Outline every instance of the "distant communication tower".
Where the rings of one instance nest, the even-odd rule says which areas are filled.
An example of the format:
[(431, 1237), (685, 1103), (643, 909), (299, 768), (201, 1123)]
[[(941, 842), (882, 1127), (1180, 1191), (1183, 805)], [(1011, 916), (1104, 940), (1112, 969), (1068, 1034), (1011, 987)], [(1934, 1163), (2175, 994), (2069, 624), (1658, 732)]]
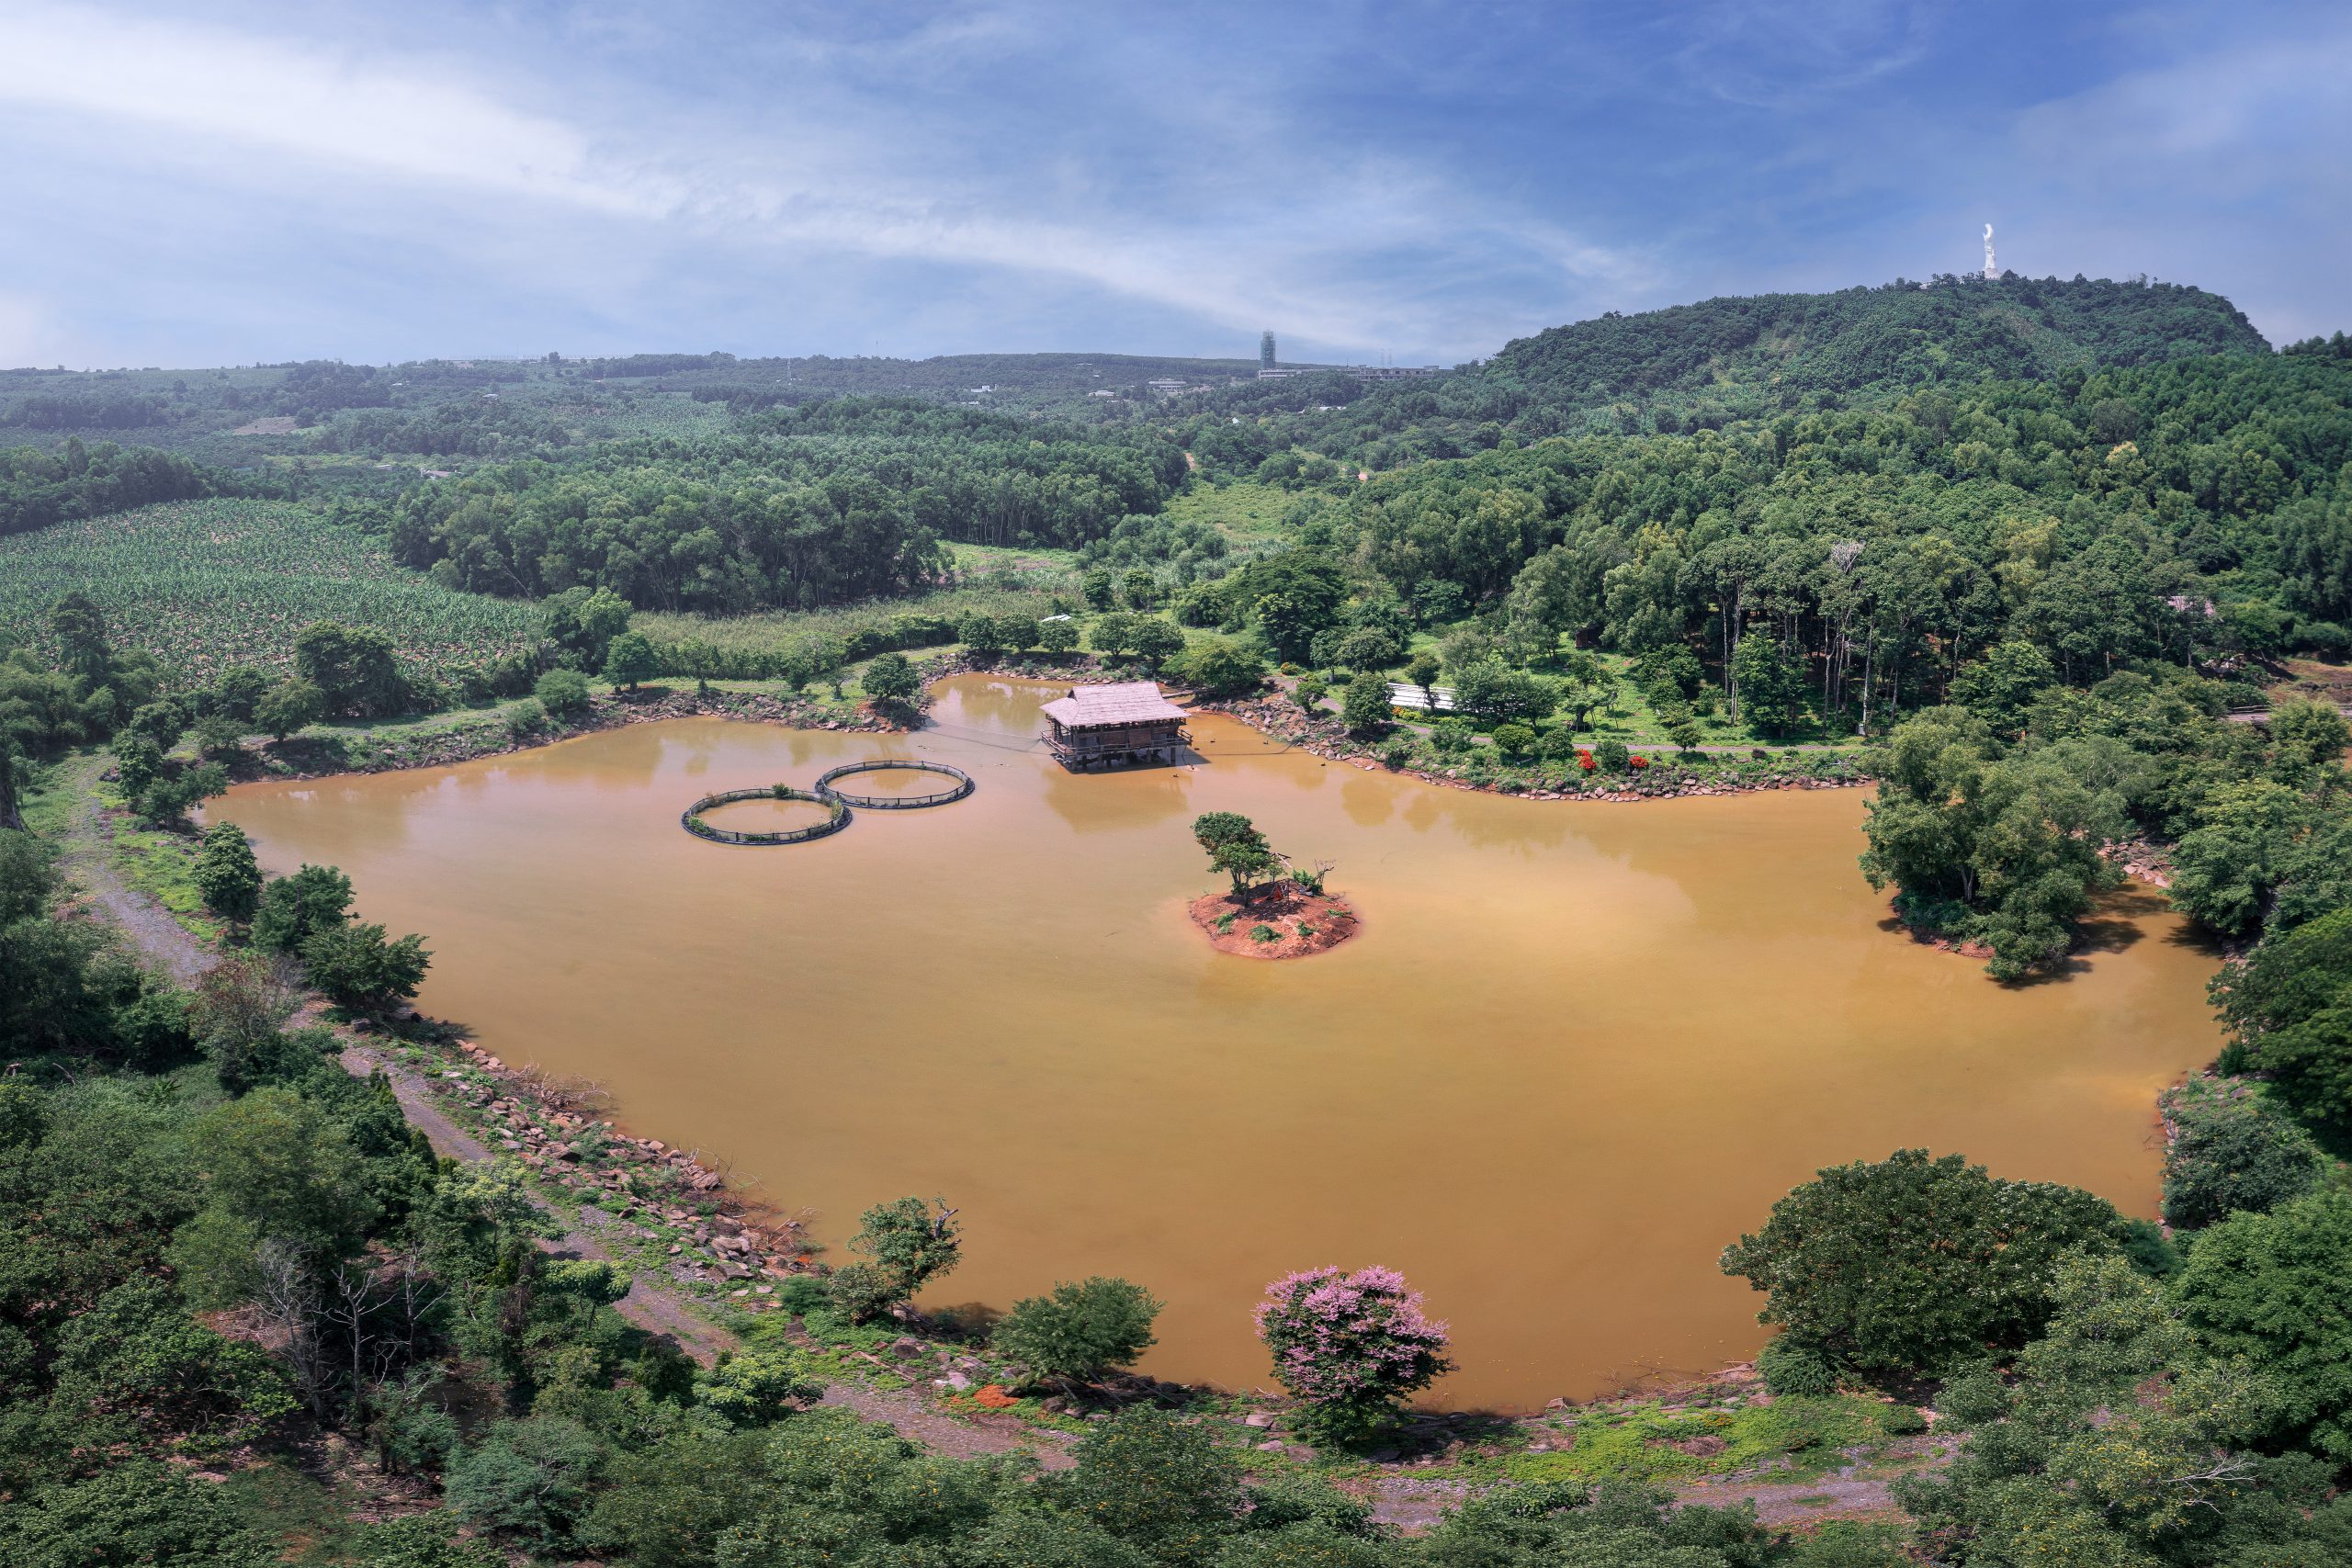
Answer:
[(1260, 356), (1261, 368), (1272, 368), (1276, 364), (1276, 346), (1275, 336), (1272, 331), (1266, 331), (1261, 335)]
[(1993, 225), (1986, 223), (1984, 235), (1984, 277), (1988, 280), (1997, 279), (1999, 275), (1996, 261)]

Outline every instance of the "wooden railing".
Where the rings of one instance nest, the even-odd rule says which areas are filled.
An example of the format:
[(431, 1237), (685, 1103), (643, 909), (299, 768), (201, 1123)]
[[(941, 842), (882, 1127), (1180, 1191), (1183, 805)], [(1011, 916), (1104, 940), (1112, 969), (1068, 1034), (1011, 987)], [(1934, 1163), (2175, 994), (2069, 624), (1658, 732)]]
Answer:
[[(974, 793), (976, 782), (961, 770), (946, 764), (922, 761), (879, 759), (840, 766), (821, 775), (814, 790), (806, 792), (782, 784), (716, 793), (698, 799), (681, 815), (681, 825), (690, 833), (707, 841), (735, 845), (767, 846), (805, 842), (837, 832), (849, 824), (852, 807), (881, 810), (914, 809), (947, 804)], [(716, 827), (705, 820), (702, 814), (721, 805), (755, 799), (798, 800), (826, 807), (827, 819), (806, 827), (764, 832), (745, 832)], [(956, 781), (950, 788), (918, 796), (850, 795), (832, 787), (834, 780), (857, 773), (895, 770), (916, 771), (944, 775)]]
[[(967, 773), (951, 765), (925, 761), (880, 759), (842, 765), (826, 773), (818, 780), (817, 790), (861, 809), (894, 810), (915, 809), (948, 804), (972, 794), (977, 784)], [(893, 771), (913, 771), (938, 774), (956, 781), (950, 788), (918, 796), (862, 795), (846, 793), (834, 787), (834, 780), (859, 773)]]
[[(847, 826), (852, 816), (845, 803), (827, 793), (801, 791), (781, 784), (769, 786), (721, 792), (698, 799), (682, 814), (681, 822), (687, 831), (708, 841), (737, 845), (767, 846), (802, 842), (830, 835)], [(754, 799), (797, 800), (826, 806), (829, 813), (826, 820), (805, 827), (761, 833), (748, 833), (714, 827), (702, 818), (702, 812), (722, 805)]]

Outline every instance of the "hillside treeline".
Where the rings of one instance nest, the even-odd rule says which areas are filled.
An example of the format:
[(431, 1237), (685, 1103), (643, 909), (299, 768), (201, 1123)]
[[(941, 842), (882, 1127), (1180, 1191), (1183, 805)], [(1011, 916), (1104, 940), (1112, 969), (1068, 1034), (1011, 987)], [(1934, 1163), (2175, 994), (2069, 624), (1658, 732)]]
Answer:
[(1883, 411), (1792, 415), (1694, 436), (1564, 438), (1383, 473), (1309, 506), (1310, 528), (1360, 586), (1430, 623), (1470, 614), (1505, 649), (1540, 655), (1566, 633), (1633, 652), (1689, 644), (1729, 687), (1728, 654), (1747, 632), (1762, 629), (1840, 713), (1939, 699), (1960, 666), (2012, 636), (2036, 642), (2069, 680), (2088, 683), (2129, 660), (2345, 647), (2352, 604), (2352, 369), (2329, 359), (2229, 355), (2065, 379), (1921, 393)]
[(2268, 344), (2227, 300), (2199, 289), (2166, 284), (2023, 278), (2013, 274), (1997, 280), (1945, 277), (1928, 288), (1905, 280), (1827, 293), (1730, 297), (1628, 316), (1612, 312), (1512, 342), (1485, 363), (1434, 380), (1375, 384), (1352, 398), (1341, 379), (1275, 392), (1250, 386), (1211, 395), (1206, 403), (1216, 417), (1263, 412), (1278, 401), (1294, 411), (1288, 427), (1302, 447), (1380, 468), (1423, 458), (1460, 457), (1509, 438), (1525, 442), (1556, 434), (1690, 433), (1781, 412), (1877, 404), (1934, 386), (1958, 389), (1981, 382), (2032, 379), (2223, 354), (2267, 354)]
[(200, 498), (230, 490), (225, 476), (203, 468), (175, 454), (148, 447), (125, 447), (105, 441), (87, 447), (75, 436), (53, 453), (28, 446), (0, 449), (0, 535), (26, 532), (63, 521), (103, 515), (159, 502)]
[(488, 468), (409, 491), (389, 521), (395, 558), (461, 589), (533, 598), (577, 586), (609, 588), (642, 609), (729, 614), (766, 608), (801, 608), (908, 592), (934, 581), (946, 564), (939, 542), (1074, 547), (1105, 536), (1124, 516), (1157, 513), (1185, 473), (1180, 448), (1142, 434), (1107, 442), (1068, 428), (902, 400), (838, 401), (750, 418), (742, 434), (703, 440), (654, 439), (609, 443), (566, 463), (530, 462)]

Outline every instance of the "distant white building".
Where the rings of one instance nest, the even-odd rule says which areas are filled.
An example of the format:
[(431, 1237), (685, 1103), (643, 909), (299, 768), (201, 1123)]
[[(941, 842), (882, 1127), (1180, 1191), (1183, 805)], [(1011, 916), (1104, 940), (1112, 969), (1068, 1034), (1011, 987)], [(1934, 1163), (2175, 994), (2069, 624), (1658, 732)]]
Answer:
[(1387, 683), (1390, 705), (1396, 708), (1446, 712), (1454, 708), (1454, 694), (1452, 687), (1428, 687), (1392, 682)]

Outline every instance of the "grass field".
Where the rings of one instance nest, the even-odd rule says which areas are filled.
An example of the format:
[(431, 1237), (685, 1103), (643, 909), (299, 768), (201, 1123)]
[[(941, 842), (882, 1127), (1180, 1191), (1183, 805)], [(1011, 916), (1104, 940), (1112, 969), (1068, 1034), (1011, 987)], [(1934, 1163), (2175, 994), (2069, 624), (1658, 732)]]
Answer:
[(1261, 546), (1285, 536), (1281, 522), (1300, 498), (1279, 488), (1245, 481), (1219, 487), (1195, 482), (1166, 505), (1163, 514), (1174, 521), (1212, 525), (1224, 532), (1237, 547)]
[(42, 642), (50, 608), (66, 591), (78, 589), (100, 605), (118, 643), (147, 649), (172, 670), (203, 682), (233, 663), (289, 669), (293, 637), (301, 627), (322, 617), (390, 635), (403, 656), (435, 675), (521, 649), (537, 638), (539, 615), (528, 604), (447, 590), (394, 564), (380, 543), (289, 504), (246, 500), (169, 503), (0, 539), (0, 633)]
[(844, 638), (864, 626), (888, 627), (896, 617), (911, 615), (940, 615), (955, 619), (972, 614), (1042, 616), (1053, 613), (1053, 593), (1046, 590), (970, 587), (944, 590), (925, 594), (808, 612), (770, 612), (729, 619), (681, 614), (639, 613), (630, 625), (657, 643), (703, 642), (726, 650), (785, 652), (810, 636), (824, 634)]

